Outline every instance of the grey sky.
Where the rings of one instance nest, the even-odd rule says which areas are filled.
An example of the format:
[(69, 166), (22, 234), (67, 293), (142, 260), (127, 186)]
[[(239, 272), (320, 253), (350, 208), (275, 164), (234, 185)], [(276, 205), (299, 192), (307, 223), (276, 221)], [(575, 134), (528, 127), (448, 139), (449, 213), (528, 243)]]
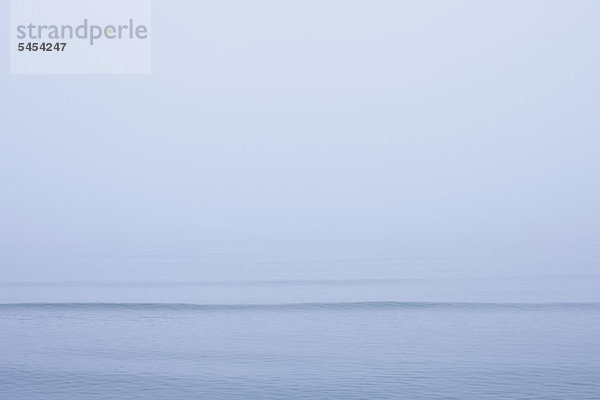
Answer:
[[(1, 51), (0, 226), (1, 280), (22, 279), (35, 261), (17, 268), (13, 257), (53, 255), (134, 254), (158, 251), (185, 254), (192, 252), (261, 253), (335, 254), (369, 257), (409, 254), (415, 257), (511, 257), (524, 260), (519, 266), (536, 272), (552, 262), (554, 273), (598, 273), (600, 226), (600, 149), (600, 59), (598, 49), (600, 6), (599, 1), (221, 1), (153, 1), (153, 74), (149, 76), (8, 76), (8, 51)], [(492, 272), (505, 267), (502, 262), (482, 262), (471, 267)], [(402, 276), (417, 267), (403, 266), (392, 275)]]

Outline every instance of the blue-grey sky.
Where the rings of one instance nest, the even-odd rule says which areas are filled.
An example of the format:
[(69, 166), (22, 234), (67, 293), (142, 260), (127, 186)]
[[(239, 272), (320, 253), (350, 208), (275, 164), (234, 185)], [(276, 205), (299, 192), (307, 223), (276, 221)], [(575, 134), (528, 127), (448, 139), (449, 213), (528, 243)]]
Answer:
[[(8, 75), (8, 51), (0, 52), (0, 188), (0, 280), (26, 279), (33, 264), (51, 266), (48, 256), (168, 253), (173, 254), (207, 253), (230, 254), (302, 254), (310, 259), (400, 257), (466, 259), (474, 255), (485, 260), (471, 263), (472, 270), (495, 273), (505, 267), (519, 272), (598, 273), (600, 239), (600, 53), (598, 49), (600, 6), (599, 1), (398, 1), (394, 0), (214, 1), (153, 1), (153, 74), (145, 76)], [(401, 277), (428, 266), (398, 265), (390, 275)], [(13, 260), (26, 256), (44, 259), (20, 264)], [(86, 278), (84, 265), (66, 271), (79, 270), (78, 278)], [(497, 260), (514, 259), (513, 267)]]

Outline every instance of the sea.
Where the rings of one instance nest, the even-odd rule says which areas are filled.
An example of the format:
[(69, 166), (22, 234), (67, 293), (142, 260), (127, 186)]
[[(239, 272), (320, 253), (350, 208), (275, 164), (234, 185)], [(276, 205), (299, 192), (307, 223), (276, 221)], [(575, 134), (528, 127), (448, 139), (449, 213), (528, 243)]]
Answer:
[(597, 298), (598, 278), (569, 278), (557, 276), (541, 278), (445, 281), (427, 280), (325, 280), (209, 282), (28, 282), (0, 284), (0, 400), (74, 400), (311, 399), (578, 399), (600, 399), (600, 302)]

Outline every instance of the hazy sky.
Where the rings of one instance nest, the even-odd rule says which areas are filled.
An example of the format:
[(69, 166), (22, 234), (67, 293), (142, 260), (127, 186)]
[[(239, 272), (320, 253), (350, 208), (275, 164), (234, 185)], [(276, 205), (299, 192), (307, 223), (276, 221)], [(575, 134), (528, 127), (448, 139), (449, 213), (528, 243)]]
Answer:
[[(9, 76), (6, 47), (0, 54), (0, 254), (0, 280), (27, 275), (11, 260), (22, 256), (69, 255), (214, 252), (234, 253), (294, 250), (317, 259), (328, 252), (373, 257), (392, 254), (504, 257), (508, 255), (534, 262), (555, 261), (555, 272), (598, 272), (600, 237), (600, 51), (600, 1), (399, 1), (395, 0), (211, 1), (153, 1), (153, 73), (149, 76)], [(482, 263), (473, 268), (499, 268), (498, 263)], [(6, 18), (1, 18), (0, 31), (6, 32)], [(3, 3), (1, 13), (7, 15), (7, 2)]]

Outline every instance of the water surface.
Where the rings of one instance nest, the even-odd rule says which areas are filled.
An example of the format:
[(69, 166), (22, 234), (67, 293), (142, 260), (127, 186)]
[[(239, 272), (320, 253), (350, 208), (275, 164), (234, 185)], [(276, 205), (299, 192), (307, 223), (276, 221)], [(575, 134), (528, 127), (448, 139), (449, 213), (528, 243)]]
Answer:
[(0, 398), (19, 400), (90, 399), (464, 399), (596, 399), (600, 389), (600, 303), (506, 303), (390, 302), (348, 302), (277, 304), (73, 303), (0, 304)]

